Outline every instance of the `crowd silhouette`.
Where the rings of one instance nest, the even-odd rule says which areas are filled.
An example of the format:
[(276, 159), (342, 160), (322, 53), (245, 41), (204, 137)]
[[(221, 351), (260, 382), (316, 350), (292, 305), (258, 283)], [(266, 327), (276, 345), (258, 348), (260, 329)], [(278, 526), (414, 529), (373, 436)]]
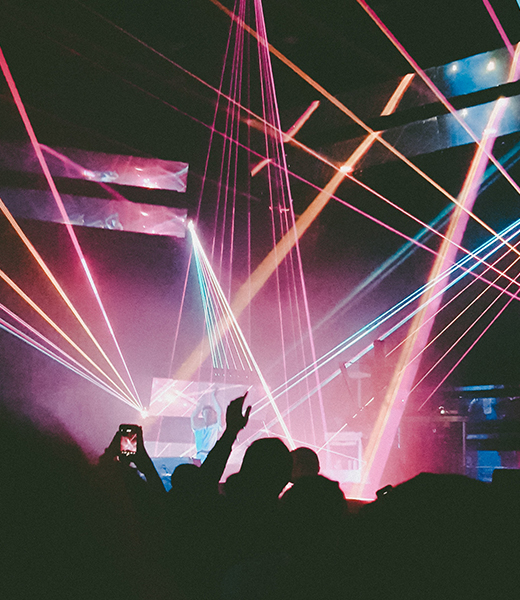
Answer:
[(370, 598), (517, 598), (519, 594), (519, 540), (520, 478), (517, 471), (502, 472), (489, 484), (463, 476), (423, 473), (399, 485), (385, 488), (375, 501), (359, 506), (346, 499), (337, 483), (320, 474), (318, 456), (306, 447), (291, 452), (278, 438), (259, 438), (248, 447), (239, 471), (220, 483), (238, 432), (247, 425), (251, 408), (244, 409), (245, 395), (228, 404), (224, 432), (201, 466), (181, 463), (171, 475), (172, 489), (167, 493), (143, 444), (142, 429), (138, 427), (136, 453), (122, 455), (119, 431), (96, 464), (91, 464), (73, 441), (65, 436), (42, 431), (29, 421), (4, 410), (0, 417), (2, 484), (0, 488), (2, 558), (1, 598), (231, 600)]

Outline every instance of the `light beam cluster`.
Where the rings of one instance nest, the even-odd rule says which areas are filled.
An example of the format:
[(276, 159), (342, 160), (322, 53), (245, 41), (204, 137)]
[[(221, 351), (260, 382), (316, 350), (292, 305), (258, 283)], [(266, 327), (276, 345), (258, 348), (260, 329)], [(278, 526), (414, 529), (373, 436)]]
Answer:
[[(104, 17), (97, 16), (214, 94), (215, 108), (211, 124), (187, 113), (183, 113), (210, 131), (209, 145), (195, 222), (190, 225), (194, 266), (203, 306), (204, 334), (175, 373), (178, 380), (194, 378), (209, 355), (213, 368), (227, 372), (240, 369), (256, 375), (265, 395), (255, 403), (253, 415), (262, 418), (266, 432), (278, 425), (291, 448), (300, 441), (326, 453), (340, 433), (350, 426), (357, 413), (331, 432), (323, 391), (342, 372), (332, 366), (339, 359), (347, 370), (374, 350), (373, 338), (388, 341), (386, 359), (395, 361), (364, 453), (361, 481), (350, 490), (357, 497), (372, 497), (380, 482), (399, 423), (412, 393), (435, 373), (442, 383), (518, 295), (519, 220), (497, 231), (473, 211), (484, 181), (497, 172), (519, 196), (520, 187), (508, 171), (508, 156), (499, 161), (492, 152), (509, 101), (502, 97), (490, 104), (488, 120), (480, 137), (416, 61), (365, 0), (356, 1), (414, 71), (401, 79), (378, 116), (388, 117), (396, 112), (407, 92), (419, 79), (475, 145), (475, 153), (459, 194), (455, 196), (396, 147), (320, 83), (270, 44), (261, 0), (237, 0), (232, 11), (216, 0), (209, 1), (231, 19), (218, 89)], [(143, 408), (92, 275), (64, 207), (4, 57), (0, 51), (0, 64), (44, 175), (65, 222), (72, 243), (124, 372), (122, 376), (2, 201), (0, 209), (100, 354), (102, 367), (2, 270), (0, 276), (83, 359), (80, 363), (4, 306), (0, 307), (16, 325), (2, 318), (0, 326), (126, 403)], [(305, 267), (300, 244), (332, 200), (408, 241), (405, 245), (376, 269), (321, 319), (314, 321), (308, 297)], [(381, 283), (418, 249), (435, 258), (421, 286), (319, 357), (315, 339), (318, 330)], [(362, 158), (380, 146), (450, 203), (429, 223), (402, 205), (401, 198), (393, 198), (365, 181), (362, 173), (356, 173)], [(355, 150), (337, 161), (295, 139), (306, 124), (318, 120), (325, 101), (366, 133)], [(320, 99), (314, 100), (289, 129), (282, 128), (274, 77), (272, 57), (308, 84)], [(253, 342), (260, 298), (270, 290), (269, 326), (273, 344), (278, 343), (281, 382), (271, 391), (265, 369), (261, 368)], [(344, 198), (346, 186), (354, 186), (405, 218), (421, 231), (412, 236)], [(270, 221), (262, 236), (270, 239), (268, 252), (254, 248), (253, 185), (265, 185), (265, 201), (270, 211)], [(289, 168), (286, 152), (289, 147), (333, 172), (323, 187)], [(520, 44), (512, 46), (489, 0), (482, 0), (511, 58), (506, 83), (515, 83), (519, 75)], [(466, 319), (471, 322), (421, 374), (418, 367), (428, 352)], [(296, 214), (291, 185), (297, 181), (319, 191), (300, 214)], [(465, 235), (471, 220), (489, 239), (473, 250)], [(297, 408), (306, 407), (305, 435), (294, 435), (298, 427), (294, 415)], [(435, 334), (433, 327), (436, 319), (448, 313), (448, 307), (457, 313)], [(170, 359), (174, 370), (181, 314)], [(219, 173), (214, 189), (208, 185), (211, 167)], [(448, 298), (446, 293), (467, 278), (472, 280)], [(246, 193), (241, 194), (241, 173), (247, 173)], [(184, 281), (184, 299), (189, 285), (189, 266)], [(161, 103), (181, 112), (175, 105), (154, 95)], [(455, 364), (448, 367), (446, 357), (455, 357)], [(458, 73), (457, 63), (451, 64), (453, 74)], [(469, 318), (478, 305), (478, 317)], [(370, 397), (364, 407), (377, 403)], [(212, 247), (207, 256), (202, 246)], [(210, 213), (204, 228), (201, 220)]]

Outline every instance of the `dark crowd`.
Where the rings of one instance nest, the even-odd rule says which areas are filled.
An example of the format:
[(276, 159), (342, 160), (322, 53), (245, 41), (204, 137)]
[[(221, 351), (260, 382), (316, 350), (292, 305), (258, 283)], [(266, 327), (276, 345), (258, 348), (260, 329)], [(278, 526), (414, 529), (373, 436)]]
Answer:
[(501, 471), (490, 484), (462, 476), (424, 473), (397, 486), (381, 489), (375, 501), (363, 503), (346, 500), (337, 482), (320, 475), (317, 455), (305, 447), (292, 452), (277, 438), (259, 438), (248, 447), (239, 472), (220, 482), (238, 432), (247, 425), (249, 414), (242, 397), (231, 402), (226, 411), (226, 429), (201, 466), (182, 464), (171, 475), (172, 490), (167, 492), (144, 447), (141, 428), (136, 427), (137, 445), (135, 453), (122, 453), (119, 431), (97, 463), (93, 465), (71, 439), (37, 429), (30, 421), (4, 411), (0, 421), (2, 479), (0, 486), (1, 598), (147, 600), (277, 600), (395, 598), (520, 598), (519, 534), (520, 484), (519, 471)]

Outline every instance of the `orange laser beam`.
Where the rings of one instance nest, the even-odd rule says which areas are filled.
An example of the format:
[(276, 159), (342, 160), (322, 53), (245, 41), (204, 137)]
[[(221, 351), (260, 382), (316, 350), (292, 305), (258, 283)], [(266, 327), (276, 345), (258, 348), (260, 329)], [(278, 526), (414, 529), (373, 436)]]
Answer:
[[(412, 364), (410, 359), (416, 348), (420, 350), (426, 345), (432, 327), (421, 327), (430, 314), (436, 313), (441, 300), (440, 296), (435, 302), (429, 302), (438, 288), (433, 284), (421, 298), (419, 307), (426, 307), (416, 314), (409, 328), (410, 334), (401, 351), (400, 356), (364, 454), (365, 467), (360, 482), (354, 486), (353, 493), (365, 493), (367, 486), (379, 487), (379, 479), (388, 457), (386, 453), (391, 444), (411, 389), (419, 363)], [(454, 251), (453, 240), (460, 241), (467, 222), (468, 211), (462, 209), (465, 204), (473, 205), (477, 192), (476, 182), (481, 178), (486, 161), (486, 146), (494, 140), (496, 122), (500, 119), (503, 113), (503, 104), (499, 100), (495, 104), (483, 136), (482, 143), (478, 145), (459, 196), (461, 206), (456, 208), (451, 217), (448, 229), (427, 281), (435, 281), (448, 263), (453, 261)], [(392, 427), (388, 426), (392, 416)]]
[(120, 392), (132, 402), (134, 406), (139, 407), (135, 401), (129, 396), (82, 350), (43, 310), (2, 270), (0, 268), (0, 278), (2, 279), (32, 308), (58, 333), (86, 360), (108, 380)]
[[(244, 284), (239, 288), (231, 305), (231, 310), (237, 319), (292, 249), (296, 243), (310, 226), (327, 204), (347, 175), (361, 158), (370, 148), (379, 133), (373, 132), (360, 145), (356, 150), (337, 171), (324, 189), (320, 191), (316, 197), (298, 219), (293, 227), (286, 233), (255, 270)], [(176, 379), (189, 379), (208, 355), (211, 347), (208, 341), (205, 337), (181, 367)], [(392, 95), (384, 110), (390, 110), (391, 105), (395, 108), (413, 78), (406, 76)]]
[(259, 163), (251, 170), (251, 174), (252, 178), (254, 176), (268, 164), (272, 162), (272, 158), (265, 158)]
[[(370, 134), (376, 135), (376, 132), (360, 119), (354, 112), (349, 109), (340, 101), (275, 48), (260, 37), (255, 30), (248, 26), (245, 22), (224, 6), (217, 0), (209, 0), (216, 6), (262, 43), (267, 45), (271, 53), (308, 83), (342, 112), (349, 117), (357, 124)], [(516, 250), (495, 231), (481, 219), (462, 205), (459, 201), (412, 162), (382, 137), (377, 134), (376, 138), (380, 143), (452, 202), (465, 212), (485, 229), (516, 253), (520, 255), (520, 251)], [(502, 173), (503, 169), (499, 162), (496, 166)], [(520, 194), (520, 187), (518, 191)]]
[(103, 357), (127, 390), (131, 394), (130, 390), (89, 328), (77, 311), (63, 289), (39, 254), (25, 234), (0, 197), (0, 209), (20, 238), (26, 246), (39, 265), (58, 292), (66, 304), (83, 328)]
[[(133, 385), (133, 382), (112, 327), (105, 310), (75, 233), (71, 224), (59, 193), (43, 155), (42, 150), (24, 106), (2, 50), (0, 47), (0, 66), (27, 132), (41, 168), (58, 207), (59, 211), (77, 254), (99, 306), (123, 364)], [(133, 397), (134, 395), (126, 384), (117, 371), (114, 371), (123, 384), (128, 390)], [(140, 405), (141, 403), (137, 391), (134, 384), (135, 397)]]
[(321, 102), (317, 101), (313, 101), (307, 109), (283, 136), (283, 141), (286, 142), (290, 141), (302, 127), (319, 106)]
[[(317, 109), (320, 103), (319, 101), (314, 101), (291, 127), (288, 131), (282, 134), (282, 139), (284, 143), (290, 142), (316, 109)], [(266, 158), (256, 165), (251, 171), (251, 176), (255, 176), (261, 169), (271, 162), (271, 158)], [(267, 126), (267, 124), (264, 120), (265, 126), (266, 124), (265, 131), (272, 133), (270, 134), (277, 137), (278, 131), (275, 127), (271, 125)]]

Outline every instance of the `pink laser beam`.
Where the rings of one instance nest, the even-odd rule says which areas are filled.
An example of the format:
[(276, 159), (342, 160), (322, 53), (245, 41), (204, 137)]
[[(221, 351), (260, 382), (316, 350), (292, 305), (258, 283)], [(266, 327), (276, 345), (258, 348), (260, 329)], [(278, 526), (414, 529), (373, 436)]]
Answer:
[(510, 55), (513, 57), (515, 52), (513, 46), (510, 41), (508, 37), (489, 0), (482, 0), (494, 24), (498, 31), (500, 36), (504, 42), (505, 45)]
[(132, 385), (134, 392), (132, 393), (117, 371), (115, 372), (132, 396), (135, 394), (138, 404), (142, 405), (138, 394), (132, 379), (104, 307), (80, 246), (58, 191), (49, 170), (40, 146), (33, 129), (2, 50), (0, 47), (0, 66), (5, 77), (12, 95), (31, 141), (41, 167), (58, 207), (63, 220), (86, 275), (97, 301), (106, 323)]

